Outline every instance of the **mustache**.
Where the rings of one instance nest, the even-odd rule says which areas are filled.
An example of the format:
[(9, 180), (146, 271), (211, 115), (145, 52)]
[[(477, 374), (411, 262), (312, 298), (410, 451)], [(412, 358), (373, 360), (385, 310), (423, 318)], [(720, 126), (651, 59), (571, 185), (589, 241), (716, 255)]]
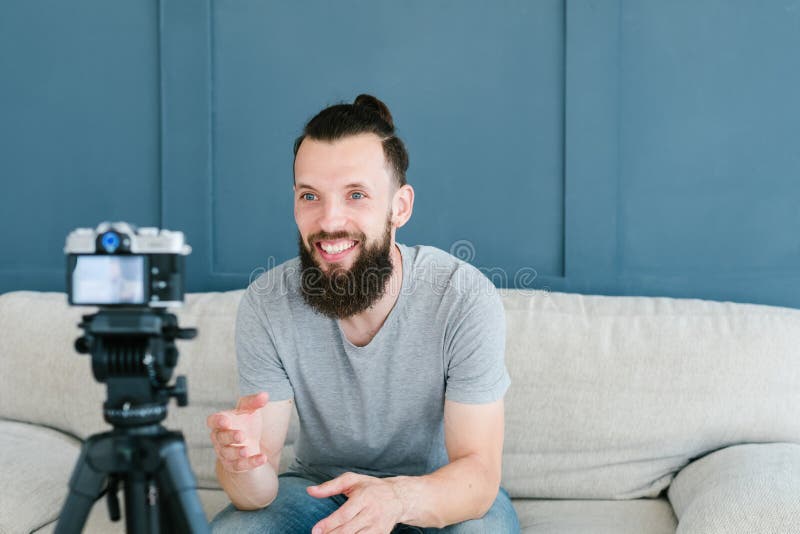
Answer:
[(362, 243), (366, 241), (366, 237), (364, 233), (359, 233), (355, 235), (344, 231), (332, 233), (323, 232), (319, 232), (311, 235), (306, 239), (310, 249), (313, 249), (316, 242), (325, 240), (330, 241), (342, 239), (347, 239), (362, 242)]

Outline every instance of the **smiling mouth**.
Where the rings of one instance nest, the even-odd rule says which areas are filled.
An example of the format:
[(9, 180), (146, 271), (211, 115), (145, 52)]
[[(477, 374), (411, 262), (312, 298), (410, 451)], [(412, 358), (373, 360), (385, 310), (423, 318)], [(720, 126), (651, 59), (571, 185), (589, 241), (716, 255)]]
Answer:
[(319, 241), (315, 242), (316, 249), (325, 260), (330, 262), (339, 260), (345, 257), (356, 248), (359, 243), (357, 240), (338, 240), (334, 242), (326, 241)]

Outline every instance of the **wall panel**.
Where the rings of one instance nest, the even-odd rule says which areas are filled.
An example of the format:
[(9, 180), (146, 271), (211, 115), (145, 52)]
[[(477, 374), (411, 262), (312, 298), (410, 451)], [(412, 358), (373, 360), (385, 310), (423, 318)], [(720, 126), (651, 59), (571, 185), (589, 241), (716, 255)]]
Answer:
[(16, 288), (64, 290), (63, 243), (71, 228), (94, 225), (103, 220), (134, 220), (143, 225), (159, 225), (160, 212), (160, 137), (158, 4), (155, 0), (122, 3), (93, 0), (77, 0), (72, 2), (12, 0), (0, 5), (0, 203), (0, 292)]

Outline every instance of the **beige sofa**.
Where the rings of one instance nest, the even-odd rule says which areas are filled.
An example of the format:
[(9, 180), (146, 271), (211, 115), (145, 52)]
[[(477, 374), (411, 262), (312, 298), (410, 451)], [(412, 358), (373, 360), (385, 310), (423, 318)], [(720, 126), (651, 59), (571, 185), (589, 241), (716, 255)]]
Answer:
[[(507, 363), (513, 381), (507, 397), (503, 486), (512, 494), (525, 533), (629, 533), (634, 534), (800, 532), (800, 310), (695, 300), (635, 297), (608, 297), (510, 290), (503, 292), (508, 324)], [(92, 378), (89, 357), (73, 352), (80, 316), (92, 309), (69, 308), (62, 293), (11, 292), (0, 297), (0, 533), (52, 532), (82, 438), (107, 429), (100, 412), (106, 389)], [(190, 407), (178, 408), (172, 402), (166, 427), (183, 430), (209, 518), (228, 503), (213, 478), (214, 457), (205, 426), (206, 415), (232, 406), (237, 398), (233, 327), (241, 291), (187, 295), (186, 305), (177, 311), (182, 325), (198, 327), (199, 338), (179, 344), (181, 355), (177, 373), (188, 375)], [(123, 523), (109, 525), (103, 501), (94, 505), (87, 532), (123, 532)], [(289, 442), (297, 434), (294, 420)], [(284, 456), (285, 464), (292, 458), (291, 449)]]

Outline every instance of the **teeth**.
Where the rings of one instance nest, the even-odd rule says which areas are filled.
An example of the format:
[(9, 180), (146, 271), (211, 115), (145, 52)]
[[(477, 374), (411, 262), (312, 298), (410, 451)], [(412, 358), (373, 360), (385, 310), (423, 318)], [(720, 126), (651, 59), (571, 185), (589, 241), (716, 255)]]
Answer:
[(352, 247), (355, 243), (355, 241), (349, 241), (351, 242), (346, 242), (333, 246), (322, 244), (320, 246), (326, 253), (331, 254), (336, 254), (341, 252), (347, 249)]

